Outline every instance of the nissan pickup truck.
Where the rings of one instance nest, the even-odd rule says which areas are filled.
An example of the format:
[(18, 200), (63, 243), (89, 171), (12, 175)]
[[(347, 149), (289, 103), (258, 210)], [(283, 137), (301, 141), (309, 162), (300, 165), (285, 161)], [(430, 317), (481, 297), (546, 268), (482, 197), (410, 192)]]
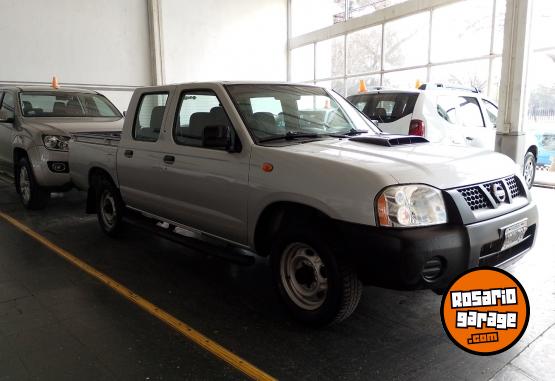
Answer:
[(123, 124), (123, 117), (114, 105), (102, 95), (94, 91), (71, 88), (54, 88), (43, 86), (16, 86), (12, 87), (0, 87), (0, 171), (14, 177), (17, 192), (20, 196), (23, 205), (29, 209), (41, 209), (49, 202), (51, 192), (67, 191), (71, 188), (68, 157), (68, 142), (72, 133), (82, 131), (121, 131)]
[(322, 325), (343, 321), (356, 309), (365, 283), (396, 289), (445, 289), (453, 278), (467, 269), (479, 266), (505, 266), (522, 257), (534, 244), (538, 221), (537, 208), (516, 164), (504, 155), (471, 147), (436, 145), (422, 137), (384, 134), (350, 103), (337, 94), (317, 86), (280, 83), (207, 82), (140, 88), (133, 93), (122, 134), (75, 134), (70, 143), (71, 178), (76, 187), (88, 191), (87, 212), (97, 214), (101, 229), (110, 236), (117, 235), (128, 221), (154, 226), (163, 236), (182, 235), (221, 243), (227, 254), (241, 256), (248, 252), (269, 258), (274, 280), (282, 299), (294, 317), (309, 324)]

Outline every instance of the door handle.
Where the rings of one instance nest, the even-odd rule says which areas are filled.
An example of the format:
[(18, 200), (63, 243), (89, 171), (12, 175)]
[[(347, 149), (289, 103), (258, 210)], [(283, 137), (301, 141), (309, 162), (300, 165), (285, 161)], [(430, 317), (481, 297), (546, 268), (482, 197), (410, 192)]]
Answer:
[(475, 139), (471, 137), (466, 137), (466, 140), (471, 141), (473, 141)]
[(134, 157), (133, 156), (134, 152), (131, 150), (125, 150), (124, 152), (124, 156), (128, 158)]
[(165, 155), (163, 159), (164, 163), (169, 164), (174, 164), (175, 160), (175, 157), (170, 155)]

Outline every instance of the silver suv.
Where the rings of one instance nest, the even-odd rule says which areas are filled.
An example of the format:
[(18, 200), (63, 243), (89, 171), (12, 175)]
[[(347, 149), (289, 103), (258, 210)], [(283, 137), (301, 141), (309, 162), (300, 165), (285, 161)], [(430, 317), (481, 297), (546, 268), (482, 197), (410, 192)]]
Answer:
[(16, 188), (24, 205), (30, 209), (40, 209), (46, 205), (52, 191), (64, 191), (71, 188), (68, 158), (68, 142), (72, 133), (88, 131), (121, 131), (123, 124), (123, 116), (111, 102), (102, 95), (94, 91), (70, 88), (56, 89), (44, 86), (0, 87), (0, 170), (14, 177)]

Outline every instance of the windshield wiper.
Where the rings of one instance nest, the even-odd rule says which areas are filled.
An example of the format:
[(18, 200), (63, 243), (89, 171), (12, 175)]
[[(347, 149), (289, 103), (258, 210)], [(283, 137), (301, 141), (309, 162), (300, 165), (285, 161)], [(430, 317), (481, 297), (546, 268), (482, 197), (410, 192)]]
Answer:
[(328, 136), (337, 137), (348, 137), (366, 133), (369, 131), (362, 130), (358, 130), (353, 128), (349, 131), (345, 133), (338, 133), (328, 134)]
[(315, 133), (311, 133), (295, 132), (289, 131), (284, 135), (276, 136), (260, 139), (259, 138), (259, 142), (266, 142), (285, 139), (283, 140), (292, 140), (302, 138), (318, 138), (323, 136)]

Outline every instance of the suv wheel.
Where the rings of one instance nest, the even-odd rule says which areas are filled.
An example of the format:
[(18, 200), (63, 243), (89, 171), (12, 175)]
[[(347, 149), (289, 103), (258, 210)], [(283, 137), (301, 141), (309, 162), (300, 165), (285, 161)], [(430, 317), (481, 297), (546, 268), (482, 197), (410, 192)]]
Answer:
[(122, 231), (123, 219), (124, 204), (118, 189), (114, 186), (112, 182), (103, 177), (99, 181), (96, 188), (97, 202), (97, 217), (102, 230), (108, 235), (112, 237), (118, 237)]
[(311, 231), (297, 231), (289, 230), (278, 234), (271, 255), (272, 271), (281, 297), (288, 309), (296, 319), (302, 322), (317, 326), (329, 325), (343, 321), (353, 313), (359, 303), (362, 292), (362, 285), (353, 267), (340, 261), (332, 247), (322, 236)]
[(29, 160), (25, 157), (20, 159), (15, 168), (15, 180), (16, 190), (23, 204), (27, 209), (34, 210), (44, 209), (50, 199), (50, 192), (39, 186), (35, 180)]
[(530, 190), (532, 187), (534, 182), (536, 169), (536, 159), (533, 153), (531, 152), (527, 152), (524, 159), (523, 175), (527, 186)]

